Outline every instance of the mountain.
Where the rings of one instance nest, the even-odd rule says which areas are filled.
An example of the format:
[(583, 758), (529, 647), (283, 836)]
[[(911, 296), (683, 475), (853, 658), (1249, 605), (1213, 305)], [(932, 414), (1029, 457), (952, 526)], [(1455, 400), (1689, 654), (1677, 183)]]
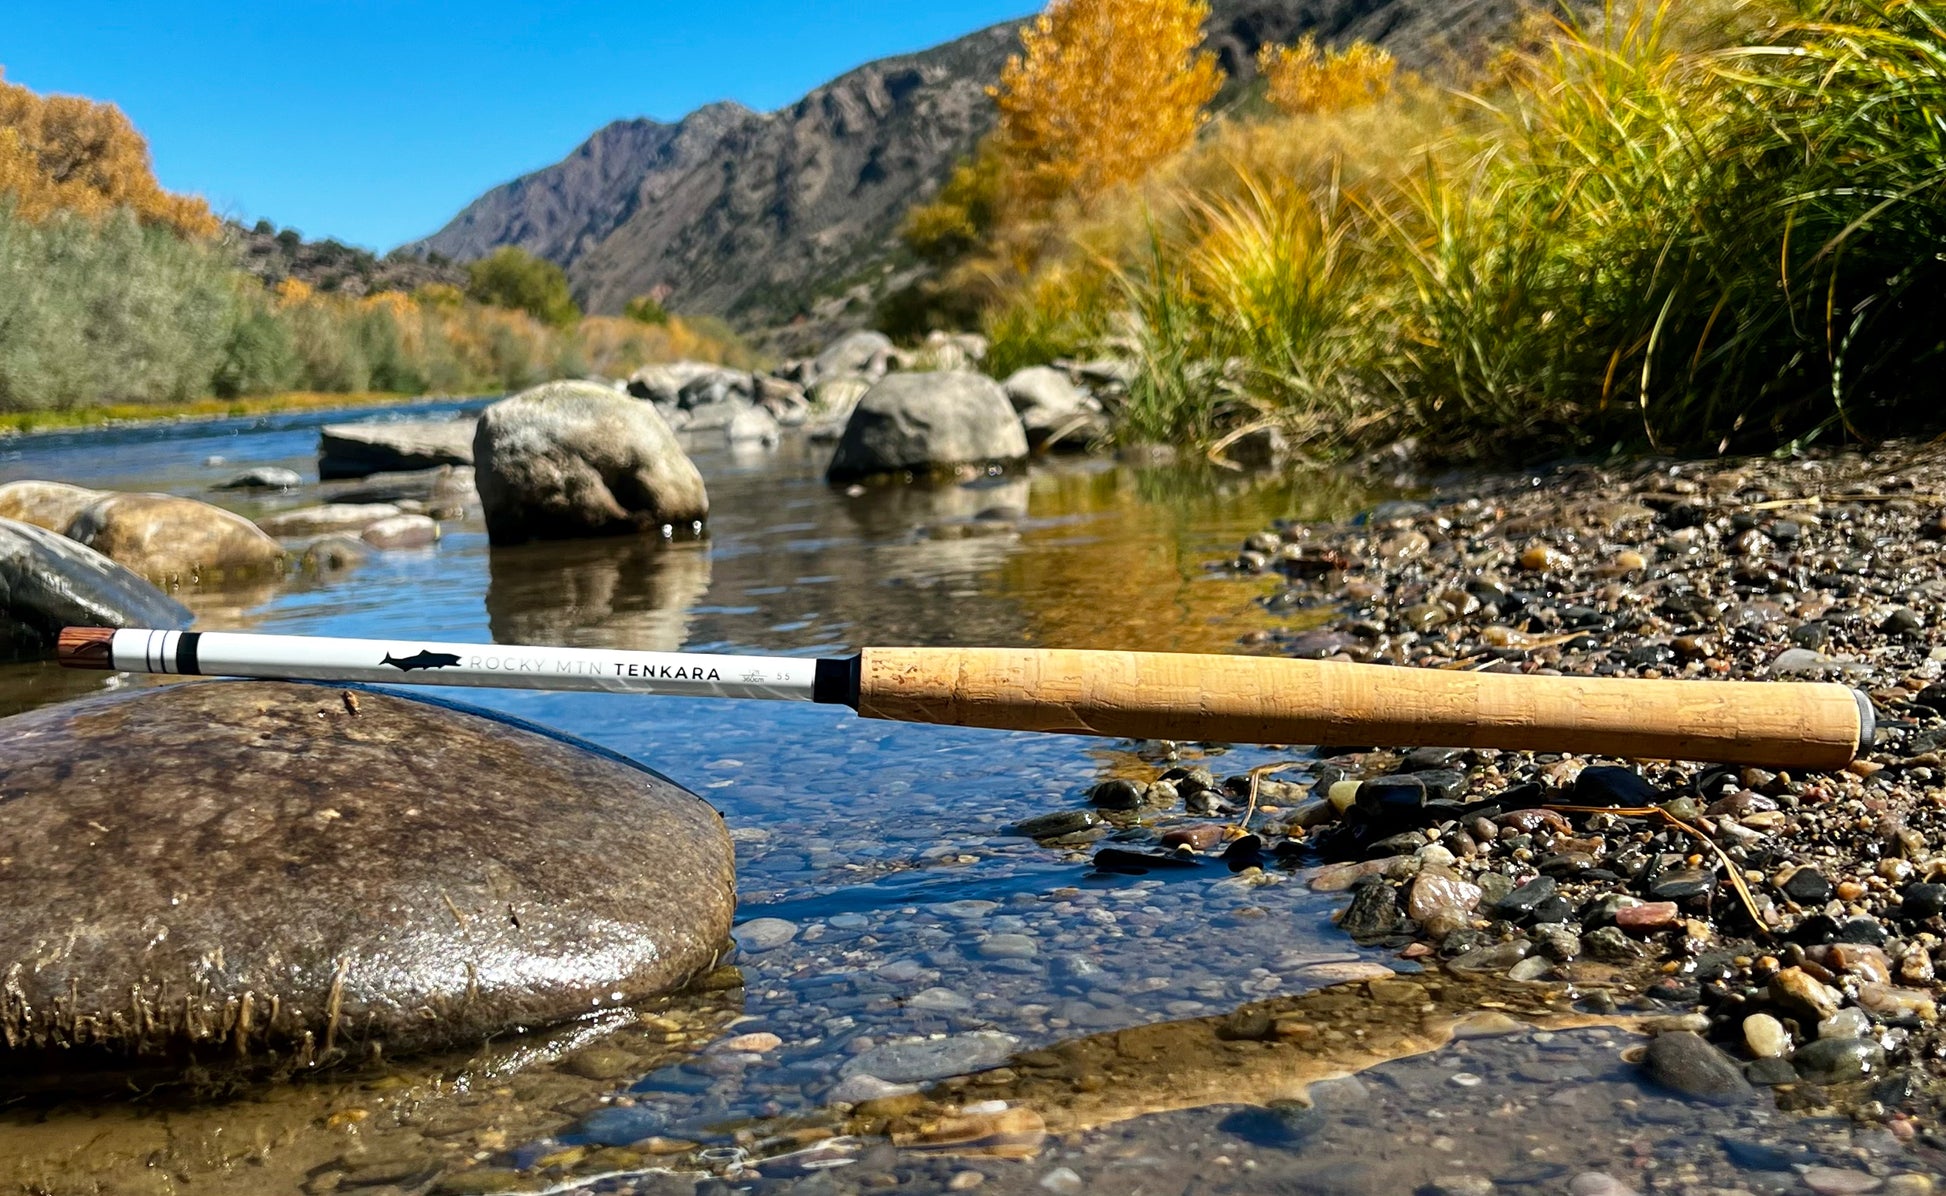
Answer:
[[(816, 298), (852, 294), (860, 320), (869, 306), (861, 296), (892, 270), (899, 224), (913, 202), (931, 194), (994, 121), (986, 91), (1017, 46), (1018, 23), (1009, 21), (926, 51), (870, 62), (775, 112), (759, 113), (730, 102), (708, 105), (671, 124), (636, 118), (607, 125), (558, 163), (486, 192), (435, 234), (401, 249), (467, 261), (512, 244), (563, 265), (582, 306), (594, 313), (617, 313), (632, 295), (654, 293), (676, 310), (726, 316), (746, 327), (776, 326), (805, 312)], [(1208, 40), (1234, 81), (1252, 78), (1257, 48), (1267, 41), (1288, 42), (1310, 31), (1327, 40), (1359, 37), (1385, 44), (1406, 66), (1426, 66), (1456, 42), (1469, 42), (1505, 24), (1521, 0), (1214, 0)]]

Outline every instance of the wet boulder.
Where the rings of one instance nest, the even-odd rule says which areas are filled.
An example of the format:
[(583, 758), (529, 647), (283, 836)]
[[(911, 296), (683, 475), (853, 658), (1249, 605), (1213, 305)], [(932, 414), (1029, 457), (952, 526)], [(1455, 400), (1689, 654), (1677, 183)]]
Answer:
[(461, 1045), (608, 1010), (673, 988), (713, 964), (728, 936), (735, 898), (731, 842), (716, 812), (666, 778), (603, 750), (460, 708), (335, 687), (265, 682), (206, 682), (115, 693), (0, 720), (0, 977), (0, 1088), (71, 1088), (181, 1076), (185, 1067), (265, 1073)]
[(239, 474), (212, 488), (219, 490), (284, 491), (295, 489), (303, 484), (303, 478), (293, 470), (279, 467), (263, 466)]
[(382, 420), (325, 426), (320, 432), (320, 480), (366, 477), (376, 473), (420, 471), (445, 466), (473, 465), (474, 420), (466, 418), (439, 420)]
[(605, 388), (577, 382), (556, 382), (535, 388), (490, 406), (480, 420), (475, 443), (477, 485), (490, 536), (494, 544), (632, 533), (670, 527), (686, 531), (699, 526), (709, 509), (703, 480), (656, 409)]
[(147, 581), (96, 552), (39, 526), (0, 518), (0, 660), (43, 658), (52, 654), (57, 633), (65, 626), (140, 627), (178, 629), (190, 625), (191, 612)]
[(858, 401), (842, 434), (826, 475), (835, 481), (896, 472), (943, 473), (963, 465), (1008, 464), (1025, 458), (1029, 448), (1020, 422), (1000, 385), (981, 375), (962, 372), (900, 373), (883, 379)]
[(1105, 423), (1099, 418), (1097, 404), (1071, 382), (1066, 372), (1050, 367), (1026, 367), (1009, 376), (1002, 385), (1010, 402), (1019, 415), (1030, 447), (1036, 450), (1081, 450), (1105, 432)]
[(279, 569), (284, 553), (277, 541), (242, 516), (198, 500), (159, 494), (119, 493), (106, 496), (82, 512), (67, 529), (67, 535), (138, 574), (162, 584), (196, 583), (215, 584), (258, 577)]
[(107, 492), (52, 481), (24, 480), (0, 485), (0, 518), (34, 525), (58, 533), (65, 533), (79, 514), (106, 496)]
[(630, 396), (673, 408), (679, 404), (684, 388), (694, 381), (714, 374), (722, 368), (712, 363), (691, 361), (677, 361), (662, 363), (651, 363), (638, 368), (626, 382), (626, 391)]
[(873, 382), (885, 376), (895, 365), (896, 351), (890, 339), (878, 332), (866, 330), (850, 333), (827, 346), (806, 369), (807, 381), (815, 382), (839, 375), (859, 375)]
[(293, 509), (261, 517), (256, 524), (269, 535), (286, 538), (322, 535), (343, 532), (355, 535), (374, 524), (404, 514), (402, 507), (389, 503), (344, 503), (340, 502)]

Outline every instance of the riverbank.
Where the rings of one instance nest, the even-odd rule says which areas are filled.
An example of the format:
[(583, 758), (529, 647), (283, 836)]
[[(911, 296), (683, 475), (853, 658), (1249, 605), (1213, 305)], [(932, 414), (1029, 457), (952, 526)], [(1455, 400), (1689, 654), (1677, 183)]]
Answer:
[(1946, 461), (1925, 445), (1786, 460), (1647, 462), (1472, 479), (1419, 502), (1384, 504), (1355, 523), (1283, 523), (1250, 537), (1230, 566), (1239, 575), (1280, 577), (1264, 606), (1290, 614), (1292, 627), (1245, 636), (1256, 650), (1312, 658), (1543, 675), (1840, 680), (1870, 693), (1878, 738), (1847, 770), (1793, 772), (1515, 752), (1422, 750), (1407, 754), (1326, 748), (1310, 785), (1274, 785), (1249, 838), (1228, 851), (1291, 865), (1322, 865), (1308, 880), (1314, 890), (1350, 892), (1337, 923), (1353, 939), (1452, 970), (1545, 984), (1620, 965), (1660, 971), (1647, 994), (1701, 1035), (1676, 1036), (1644, 1058), (1651, 1077), (1688, 1095), (1721, 1100), (1771, 1086), (1785, 1108), (1837, 1109), (1883, 1121), (1903, 1140), (1938, 1132), (1942, 1037), (1936, 1017), (1946, 969), (1946, 758), (1946, 651), (1936, 646), (1946, 602)]
[(149, 425), (338, 409), (360, 409), (433, 401), (440, 397), (397, 392), (339, 393), (300, 391), (230, 399), (210, 397), (179, 403), (121, 404), (62, 411), (0, 412), (0, 439), (38, 432)]

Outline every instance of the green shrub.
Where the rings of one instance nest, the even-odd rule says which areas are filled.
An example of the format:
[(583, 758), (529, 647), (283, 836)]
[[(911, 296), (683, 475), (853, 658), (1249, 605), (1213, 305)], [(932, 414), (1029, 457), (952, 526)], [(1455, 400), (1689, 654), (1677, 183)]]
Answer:
[(467, 297), (481, 303), (525, 312), (543, 323), (559, 328), (570, 328), (580, 319), (581, 312), (571, 295), (565, 273), (557, 266), (514, 246), (504, 246), (469, 266)]

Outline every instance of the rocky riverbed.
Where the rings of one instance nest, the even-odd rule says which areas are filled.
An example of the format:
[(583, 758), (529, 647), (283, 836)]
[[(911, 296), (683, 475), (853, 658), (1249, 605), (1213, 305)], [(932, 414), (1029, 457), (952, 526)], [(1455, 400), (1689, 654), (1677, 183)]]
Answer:
[(1693, 1014), (1692, 1033), (1661, 1037), (1642, 1061), (1650, 1076), (1689, 1095), (1727, 1101), (1767, 1086), (1783, 1107), (1843, 1109), (1937, 1143), (1938, 988), (1946, 967), (1946, 781), (1939, 749), (1946, 736), (1939, 623), (1946, 615), (1946, 464), (1930, 446), (1794, 460), (1645, 465), (1471, 481), (1421, 502), (1384, 503), (1354, 525), (1285, 523), (1248, 538), (1233, 564), (1238, 573), (1283, 577), (1264, 603), (1295, 625), (1248, 636), (1259, 649), (1312, 658), (1546, 675), (1841, 680), (1868, 692), (1877, 715), (1878, 741), (1843, 772), (1808, 773), (1485, 751), (1376, 752), (1326, 746), (1309, 785), (1263, 784), (1253, 834), (1226, 849), (1270, 866), (1320, 864), (1307, 883), (1350, 892), (1338, 925), (1352, 937), (1453, 969), (1537, 982), (1573, 979), (1591, 965), (1653, 969), (1645, 995), (1666, 1010)]
[[(707, 541), (492, 545), (477, 507), (456, 507), (437, 541), (265, 591), (222, 622), (273, 631), (563, 643), (834, 655), (866, 643), (1002, 643), (1290, 654), (1466, 668), (1838, 678), (1873, 692), (1883, 739), (1854, 772), (1803, 776), (1503, 753), (1109, 742), (874, 723), (823, 709), (486, 691), (482, 704), (573, 732), (660, 769), (722, 810), (737, 855), (738, 955), (701, 990), (465, 1054), (335, 1073), (209, 1105), (40, 1099), (0, 1108), (0, 1190), (145, 1192), (806, 1191), (1521, 1193), (1928, 1192), (1942, 1173), (1930, 1011), (1943, 926), (1923, 911), (1933, 875), (1932, 639), (1940, 591), (1931, 537), (1946, 487), (1918, 448), (1852, 458), (1469, 479), (1386, 504), (1344, 474), (1279, 480), (1069, 460), (944, 488), (827, 485), (828, 448), (789, 431), (762, 450), (684, 432), (712, 499)], [(57, 477), (95, 488), (223, 497), (259, 520), (332, 502), (394, 500), (314, 483), (316, 429), (184, 429), (102, 450), (75, 440), (0, 451), (0, 480)], [(0, 673), (17, 705), (41, 705), (38, 665)], [(254, 469), (296, 470), (273, 490), (211, 491)], [(1669, 814), (1560, 812), (1604, 798)], [(1720, 847), (1751, 893), (1754, 921), (1725, 875)]]

